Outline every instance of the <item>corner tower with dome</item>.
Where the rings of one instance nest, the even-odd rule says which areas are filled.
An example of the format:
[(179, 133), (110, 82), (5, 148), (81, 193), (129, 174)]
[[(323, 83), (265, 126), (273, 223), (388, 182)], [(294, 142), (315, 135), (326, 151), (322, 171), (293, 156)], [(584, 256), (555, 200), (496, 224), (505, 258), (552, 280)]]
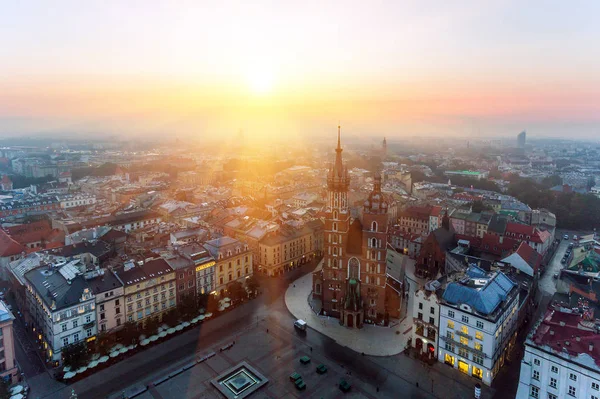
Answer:
[(389, 203), (386, 196), (381, 191), (380, 177), (376, 178), (373, 190), (362, 206), (362, 220), (350, 218), (348, 192), (350, 181), (347, 168), (343, 165), (340, 130), (338, 125), (338, 142), (335, 161), (331, 166), (327, 178), (328, 200), (325, 211), (326, 215), (324, 231), (324, 254), (322, 269), (313, 273), (313, 298), (320, 300), (323, 313), (340, 319), (340, 324), (350, 327), (362, 327), (365, 322), (370, 323), (380, 322), (386, 318), (385, 300), (386, 286), (386, 263), (388, 228), (388, 213)]

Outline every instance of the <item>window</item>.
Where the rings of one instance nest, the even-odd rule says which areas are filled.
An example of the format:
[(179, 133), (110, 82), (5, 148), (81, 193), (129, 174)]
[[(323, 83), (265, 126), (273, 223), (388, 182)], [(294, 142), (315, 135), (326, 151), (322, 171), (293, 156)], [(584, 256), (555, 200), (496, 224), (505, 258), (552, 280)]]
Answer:
[(477, 321), (476, 326), (477, 324), (477, 328), (482, 329), (483, 329), (484, 325), (482, 321)]
[(461, 329), (462, 333), (467, 334), (469, 333), (468, 328), (467, 326), (462, 326)]
[(466, 316), (464, 315), (463, 314), (461, 319), (463, 323), (467, 323), (469, 322), (469, 318)]
[(548, 399), (558, 399), (556, 395), (549, 393), (548, 394)]
[(458, 355), (465, 358), (468, 358), (468, 352), (467, 350), (463, 348), (459, 348)]
[(430, 317), (429, 319), (429, 323), (433, 325), (435, 324), (435, 321), (433, 317)]
[(593, 390), (597, 390), (596, 391), (600, 390), (600, 386), (599, 383), (595, 382), (592, 382), (591, 386)]
[(90, 323), (91, 321), (91, 315), (87, 314), (89, 315), (86, 315), (85, 320), (86, 323)]
[(434, 307), (430, 307), (430, 312), (431, 314), (435, 314), (435, 310)]
[(477, 342), (474, 343), (474, 348), (479, 351), (482, 351), (482, 344)]
[(75, 343), (79, 341), (79, 334), (77, 333), (72, 337), (74, 337), (74, 341)]
[(86, 329), (86, 337), (88, 337), (88, 338), (92, 336), (92, 329), (90, 328), (88, 329)]
[[(118, 300), (119, 299), (115, 300), (115, 306), (119, 306), (120, 305), (120, 301)], [(155, 289), (156, 291), (156, 286)]]
[(419, 310), (422, 310), (423, 308), (423, 303), (420, 303), (419, 301)]
[(568, 390), (568, 394), (571, 396), (576, 396), (576, 388), (573, 386), (569, 386)]
[(537, 370), (533, 370), (532, 375), (532, 379), (540, 381), (539, 380), (539, 376), (540, 378), (539, 371)]
[(119, 326), (121, 325), (121, 320), (122, 319), (118, 318), (116, 320), (116, 325)]
[(189, 281), (188, 283), (188, 287), (193, 287), (194, 282), (193, 281)]
[(453, 329), (454, 329), (454, 322), (449, 320), (447, 323), (447, 327)]
[(454, 311), (450, 310), (448, 312), (448, 316), (452, 318), (454, 318), (455, 314)]
[(551, 366), (551, 372), (554, 373), (558, 373), (558, 367), (556, 366)]
[(480, 332), (476, 332), (475, 334), (475, 338), (479, 340), (483, 340), (483, 334)]
[(63, 323), (65, 324), (62, 324), (62, 331), (65, 332), (66, 332), (68, 327), (67, 328), (67, 323)]
[(106, 319), (105, 314), (106, 313), (100, 313), (100, 318), (101, 320), (105, 320)]
[(418, 318), (419, 320), (423, 320), (423, 315), (420, 311), (418, 314)]
[(100, 310), (102, 312), (105, 310), (104, 305), (105, 304), (101, 304), (100, 307), (99, 311)]
[(557, 388), (557, 379), (552, 377), (550, 379), (549, 386), (553, 388)]
[(77, 320), (73, 320), (73, 328), (76, 328), (78, 325), (78, 320), (76, 319)]
[(533, 398), (539, 398), (539, 388), (535, 386), (531, 386), (530, 392), (530, 396)]
[(533, 361), (534, 365), (539, 366), (540, 364), (540, 360), (538, 358), (534, 358), (535, 359)]
[(482, 356), (478, 354), (473, 354), (473, 362), (474, 362), (480, 365), (483, 365), (483, 356)]
[(460, 343), (464, 345), (468, 345), (468, 339), (465, 337), (461, 336), (460, 339)]
[(68, 337), (64, 338), (63, 339), (63, 346), (68, 346), (69, 342), (69, 341)]
[(573, 381), (577, 381), (577, 375), (573, 373), (570, 373), (569, 375), (569, 379)]

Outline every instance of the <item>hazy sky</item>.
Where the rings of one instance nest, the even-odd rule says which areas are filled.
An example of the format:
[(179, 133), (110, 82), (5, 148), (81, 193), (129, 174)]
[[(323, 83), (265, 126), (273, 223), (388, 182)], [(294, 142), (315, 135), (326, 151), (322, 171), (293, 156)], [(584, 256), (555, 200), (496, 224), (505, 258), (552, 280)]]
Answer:
[(37, 132), (89, 132), (197, 135), (233, 134), (242, 127), (248, 136), (267, 137), (274, 134), (334, 132), (339, 119), (352, 134), (385, 134), (389, 137), (418, 134), (513, 135), (526, 128), (530, 136), (600, 136), (600, 1), (498, 1), (236, 1), (52, 1), (19, 1), (0, 2), (0, 133)]

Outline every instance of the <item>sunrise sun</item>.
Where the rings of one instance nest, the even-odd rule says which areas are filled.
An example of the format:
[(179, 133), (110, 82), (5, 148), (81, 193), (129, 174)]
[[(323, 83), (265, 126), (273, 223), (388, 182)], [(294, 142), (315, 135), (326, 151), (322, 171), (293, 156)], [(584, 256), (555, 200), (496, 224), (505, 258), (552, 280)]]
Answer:
[(254, 94), (259, 95), (265, 95), (270, 93), (273, 89), (274, 81), (274, 77), (273, 72), (266, 68), (255, 68), (248, 72), (246, 78), (250, 89)]

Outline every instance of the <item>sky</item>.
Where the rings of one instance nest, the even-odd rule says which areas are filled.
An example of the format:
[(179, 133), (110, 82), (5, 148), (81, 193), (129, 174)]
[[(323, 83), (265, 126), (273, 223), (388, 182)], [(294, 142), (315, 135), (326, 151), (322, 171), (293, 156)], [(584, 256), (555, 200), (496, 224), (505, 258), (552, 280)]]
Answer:
[(71, 133), (77, 135), (170, 136), (203, 138), (233, 135), (242, 128), (247, 136), (265, 139), (275, 136), (334, 134), (338, 121), (350, 134), (396, 137), (420, 135), (511, 136), (526, 128), (530, 137), (600, 137), (600, 1), (511, 0), (461, 1), (258, 1), (166, 1), (58, 0), (53, 2), (20, 0), (0, 3), (0, 135)]

